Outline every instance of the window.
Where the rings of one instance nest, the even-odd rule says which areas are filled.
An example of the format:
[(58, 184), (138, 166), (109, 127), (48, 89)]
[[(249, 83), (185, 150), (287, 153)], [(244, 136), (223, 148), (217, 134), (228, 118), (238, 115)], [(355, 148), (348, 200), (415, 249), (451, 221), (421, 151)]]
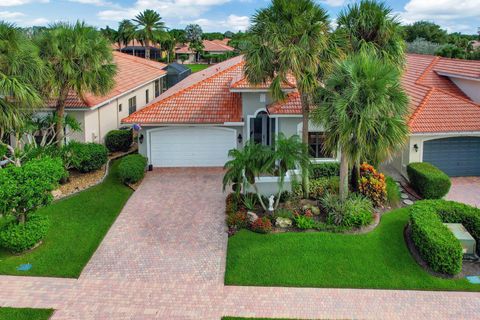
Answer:
[(155, 91), (155, 98), (159, 96), (160, 94), (160, 81), (158, 78), (157, 81), (156, 79), (154, 83)]
[(145, 100), (147, 104), (149, 101), (149, 91), (148, 88), (145, 92)]
[(325, 133), (321, 132), (309, 132), (308, 139), (309, 149), (310, 155), (314, 158), (332, 158), (331, 154), (324, 151), (323, 149), (325, 138)]
[(166, 91), (167, 89), (167, 79), (166, 77), (162, 77), (161, 80), (161, 91), (162, 93)]
[(122, 112), (122, 104), (119, 104), (118, 109), (119, 112)]
[(135, 112), (136, 110), (136, 97), (133, 97), (128, 100), (129, 108), (129, 114), (131, 114)]

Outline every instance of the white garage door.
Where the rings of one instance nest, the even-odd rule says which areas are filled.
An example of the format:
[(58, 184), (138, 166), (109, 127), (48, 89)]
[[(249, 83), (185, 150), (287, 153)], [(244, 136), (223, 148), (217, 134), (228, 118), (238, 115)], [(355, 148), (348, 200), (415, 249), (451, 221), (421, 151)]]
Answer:
[(150, 156), (152, 165), (156, 167), (220, 167), (224, 165), (228, 157), (228, 151), (236, 147), (236, 134), (234, 130), (225, 128), (213, 127), (173, 127), (154, 131), (150, 133)]

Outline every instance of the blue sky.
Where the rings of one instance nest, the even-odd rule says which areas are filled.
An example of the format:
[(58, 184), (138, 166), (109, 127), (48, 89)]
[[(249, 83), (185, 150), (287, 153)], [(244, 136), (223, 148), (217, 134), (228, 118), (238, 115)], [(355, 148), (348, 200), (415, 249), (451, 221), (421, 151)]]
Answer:
[[(258, 9), (267, 6), (270, 1), (264, 0), (0, 0), (0, 20), (7, 20), (21, 26), (44, 25), (58, 21), (70, 21), (83, 20), (90, 24), (100, 27), (109, 26), (116, 28), (119, 20), (126, 18), (131, 18), (140, 11), (148, 8), (159, 11), (169, 28), (183, 28), (190, 23), (199, 23), (205, 31), (245, 30), (248, 26), (250, 16)], [(451, 32), (455, 31), (472, 34), (477, 32), (477, 27), (480, 27), (480, 0), (387, 0), (386, 2), (405, 24), (422, 19), (435, 22)], [(328, 11), (333, 20), (342, 8), (355, 0), (317, 0)]]

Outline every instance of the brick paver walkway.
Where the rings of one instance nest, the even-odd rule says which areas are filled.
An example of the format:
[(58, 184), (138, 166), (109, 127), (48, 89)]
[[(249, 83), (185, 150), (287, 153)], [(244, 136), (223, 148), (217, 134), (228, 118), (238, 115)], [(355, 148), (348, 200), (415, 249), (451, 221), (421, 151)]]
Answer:
[(137, 192), (131, 198), (78, 280), (74, 279), (39, 278), (0, 276), (0, 306), (55, 308), (54, 319), (220, 319), (221, 315), (300, 318), (311, 319), (331, 318), (394, 319), (477, 319), (480, 308), (480, 293), (336, 289), (240, 287), (223, 285), (227, 239), (224, 224), (224, 196), (221, 191), (222, 172), (217, 169), (169, 169), (149, 173)]
[(446, 199), (461, 202), (478, 207), (480, 208), (480, 177), (458, 177), (454, 178), (451, 178), (452, 185), (449, 193), (447, 194)]

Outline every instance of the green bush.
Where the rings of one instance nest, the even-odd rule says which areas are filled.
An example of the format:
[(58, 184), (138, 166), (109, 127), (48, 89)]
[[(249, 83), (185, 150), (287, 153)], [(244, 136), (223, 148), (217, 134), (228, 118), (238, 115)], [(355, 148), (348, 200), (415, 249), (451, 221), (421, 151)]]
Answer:
[(103, 145), (95, 143), (88, 143), (70, 142), (66, 148), (64, 153), (67, 160), (71, 165), (71, 167), (85, 173), (100, 169), (108, 160), (108, 152), (107, 148)]
[(309, 192), (309, 197), (313, 199), (319, 199), (323, 197), (327, 193), (335, 194), (338, 193), (339, 187), (339, 177), (335, 176), (330, 177), (326, 177), (314, 179), (310, 179)]
[(450, 189), (451, 183), (449, 176), (436, 167), (429, 163), (423, 162), (411, 163), (407, 166), (407, 172), (411, 186), (425, 199), (439, 199), (446, 195)]
[(401, 192), (399, 186), (398, 186), (393, 178), (386, 176), (386, 180), (387, 200), (390, 206), (394, 207), (398, 205), (400, 203), (401, 197)]
[(327, 223), (350, 228), (356, 228), (368, 225), (372, 222), (373, 218), (372, 214), (373, 212), (373, 205), (371, 201), (363, 196), (355, 194), (351, 194), (343, 203), (337, 195), (327, 194), (321, 199), (322, 208), (327, 212)]
[(132, 154), (134, 155), (129, 155), (121, 159), (119, 166), (119, 174), (120, 178), (123, 183), (135, 183), (139, 181), (143, 178), (145, 174), (145, 170), (147, 163), (147, 158), (139, 154)]
[(309, 229), (313, 229), (315, 226), (316, 225), (314, 219), (311, 217), (304, 216), (300, 215), (299, 215), (294, 218), (295, 224), (299, 229), (303, 229), (304, 230)]
[(133, 136), (131, 130), (113, 130), (108, 132), (105, 138), (105, 144), (107, 148), (110, 152), (124, 151), (124, 152), (128, 151), (133, 141)]
[(273, 215), (273, 220), (274, 220), (279, 217), (282, 218), (287, 218), (293, 220), (294, 216), (294, 214), (292, 210), (287, 209), (283, 208), (276, 209)]
[(340, 164), (337, 162), (323, 162), (321, 163), (317, 163), (310, 166), (311, 173), (310, 175), (312, 179), (316, 179), (324, 177), (330, 177), (339, 176), (340, 168)]
[(25, 223), (17, 223), (17, 221), (13, 221), (4, 226), (0, 231), (0, 246), (14, 253), (20, 253), (32, 248), (44, 238), (48, 230), (49, 222), (47, 216), (31, 214)]

